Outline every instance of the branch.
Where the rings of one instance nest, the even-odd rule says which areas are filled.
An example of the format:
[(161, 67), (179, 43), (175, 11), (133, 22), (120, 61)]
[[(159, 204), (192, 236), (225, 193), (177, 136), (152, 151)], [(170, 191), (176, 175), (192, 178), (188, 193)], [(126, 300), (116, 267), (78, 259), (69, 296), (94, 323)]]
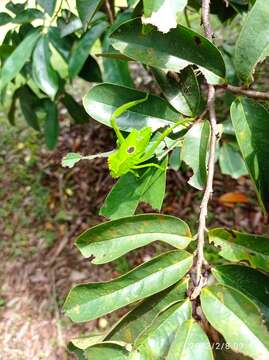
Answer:
[[(200, 294), (201, 288), (205, 285), (205, 280), (202, 275), (202, 269), (204, 262), (204, 248), (206, 227), (206, 223), (208, 203), (210, 199), (211, 194), (213, 191), (213, 182), (215, 162), (215, 158), (217, 135), (217, 125), (215, 109), (215, 88), (213, 85), (209, 85), (208, 92), (207, 107), (208, 107), (211, 129), (210, 144), (208, 164), (208, 174), (207, 181), (203, 197), (200, 208), (199, 223), (197, 238), (197, 257), (195, 273), (195, 287), (193, 292), (190, 298), (194, 299)], [(212, 30), (210, 24), (209, 18), (210, 6), (210, 0), (203, 0), (202, 5), (202, 18), (204, 30), (206, 37), (212, 42)]]
[(269, 100), (269, 93), (252, 90), (244, 89), (243, 88), (231, 85), (216, 85), (216, 87), (221, 88), (228, 91), (238, 95), (245, 95), (245, 96), (260, 100)]

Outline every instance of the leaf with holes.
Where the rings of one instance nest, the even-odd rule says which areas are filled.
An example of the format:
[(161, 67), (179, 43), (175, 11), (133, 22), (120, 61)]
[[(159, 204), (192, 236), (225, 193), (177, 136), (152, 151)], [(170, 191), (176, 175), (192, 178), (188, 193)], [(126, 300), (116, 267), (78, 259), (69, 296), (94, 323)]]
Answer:
[(254, 268), (259, 268), (266, 271), (269, 271), (269, 238), (261, 236), (249, 234), (227, 229), (221, 228), (217, 228), (209, 231), (209, 242), (214, 244), (215, 246), (219, 246), (221, 250), (220, 249), (219, 255), (228, 260), (233, 262), (246, 261)]
[(142, 20), (144, 24), (151, 24), (157, 27), (160, 32), (167, 33), (171, 29), (177, 27), (177, 15), (184, 10), (187, 4), (187, 0), (152, 0), (143, 0), (144, 8), (144, 16)]
[[(187, 224), (183, 221), (177, 218), (168, 215), (150, 214), (137, 215), (106, 222), (93, 227), (81, 234), (76, 241), (76, 245), (79, 249), (84, 257), (94, 256), (93, 263), (100, 264), (112, 261), (130, 251), (149, 244), (158, 240), (165, 242), (179, 249), (185, 248), (192, 240), (190, 230)], [(109, 247), (110, 251), (106, 251)]]
[(180, 72), (179, 75), (174, 74), (172, 75), (169, 71), (167, 74), (163, 71), (159, 69), (155, 68), (151, 68), (151, 72), (152, 72), (162, 91), (164, 95), (171, 105), (178, 111), (183, 114), (187, 116), (193, 116), (197, 114), (200, 107), (201, 97), (199, 85), (193, 70), (191, 67), (187, 67)]
[(83, 284), (75, 286), (70, 292), (64, 304), (64, 309), (67, 315), (75, 322), (82, 322), (98, 318), (115, 310), (161, 291), (172, 285), (182, 278), (192, 266), (193, 256), (187, 252), (182, 250), (175, 250), (163, 254), (139, 266), (122, 276), (108, 282)]
[(134, 19), (124, 23), (112, 33), (111, 37), (113, 47), (129, 58), (139, 61), (145, 64), (165, 70), (169, 70), (177, 72), (190, 65), (194, 64), (203, 67), (221, 77), (225, 77), (225, 64), (220, 52), (211, 42), (204, 37), (188, 28), (180, 25), (165, 35), (150, 27), (148, 31), (144, 30), (140, 19)]

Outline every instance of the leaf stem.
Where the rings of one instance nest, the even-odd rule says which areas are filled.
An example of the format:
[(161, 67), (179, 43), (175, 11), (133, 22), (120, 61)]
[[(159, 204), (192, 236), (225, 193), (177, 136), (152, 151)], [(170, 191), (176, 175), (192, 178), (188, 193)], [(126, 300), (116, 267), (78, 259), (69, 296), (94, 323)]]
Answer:
[[(215, 163), (215, 158), (217, 135), (218, 131), (217, 128), (217, 124), (215, 108), (215, 88), (213, 85), (209, 85), (208, 90), (208, 94), (207, 105), (208, 109), (211, 128), (210, 144), (208, 164), (208, 175), (205, 189), (203, 197), (200, 208), (199, 222), (197, 238), (197, 258), (195, 272), (195, 287), (193, 292), (190, 298), (194, 299), (199, 295), (202, 288), (204, 284), (204, 280), (202, 274), (202, 269), (204, 262), (204, 249), (206, 226), (207, 210), (210, 197), (213, 191), (213, 182)], [(212, 31), (209, 19), (210, 5), (210, 0), (202, 0), (202, 18), (204, 30), (206, 37), (212, 42)]]
[(216, 85), (217, 88), (221, 88), (235, 94), (240, 95), (245, 95), (245, 96), (259, 100), (269, 100), (269, 94), (268, 92), (264, 92), (252, 90), (245, 89), (241, 87), (240, 87), (227, 84), (223, 85)]

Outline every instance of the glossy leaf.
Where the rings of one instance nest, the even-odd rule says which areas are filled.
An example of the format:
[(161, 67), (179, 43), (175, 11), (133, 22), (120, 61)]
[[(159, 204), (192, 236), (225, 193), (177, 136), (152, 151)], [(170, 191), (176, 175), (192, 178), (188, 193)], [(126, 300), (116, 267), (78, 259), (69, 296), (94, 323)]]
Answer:
[(37, 0), (37, 3), (51, 16), (53, 15), (55, 8), (57, 0)]
[[(128, 173), (119, 179), (107, 196), (103, 205), (100, 210), (100, 214), (114, 220), (126, 216), (134, 215), (136, 209), (140, 202), (145, 202), (152, 206), (155, 209), (160, 210), (162, 205), (163, 199), (165, 195), (166, 175), (166, 171), (154, 168), (149, 168), (139, 177), (134, 176), (132, 173)], [(162, 167), (166, 169), (167, 163), (167, 158), (161, 164)], [(118, 201), (119, 197), (122, 201)]]
[(37, 103), (39, 99), (37, 97), (30, 88), (26, 85), (19, 88), (17, 92), (20, 103), (21, 109), (24, 117), (29, 126), (36, 130), (39, 130), (39, 125), (37, 116), (36, 111)]
[(46, 114), (45, 116), (44, 131), (45, 141), (47, 146), (50, 150), (54, 149), (58, 141), (59, 129), (58, 112), (56, 104), (48, 99), (46, 99), (43, 104), (44, 109)]
[(122, 346), (118, 344), (106, 342), (98, 344), (97, 344), (85, 350), (85, 356), (87, 360), (97, 359), (100, 360), (114, 359), (117, 360), (128, 360), (129, 356), (129, 351), (127, 350)]
[[(116, 109), (122, 105), (130, 101), (136, 100), (141, 98), (145, 98), (145, 93), (134, 89), (112, 84), (107, 83), (94, 86), (84, 98), (83, 101), (84, 106), (89, 115), (98, 121), (110, 127), (110, 120), (111, 116)], [(117, 118), (117, 123), (121, 130), (130, 131), (134, 128), (139, 129), (148, 126), (154, 130), (174, 123), (180, 118), (178, 113), (164, 100), (154, 95), (149, 95), (148, 100), (124, 112), (121, 116)]]
[(76, 75), (78, 75), (82, 68), (89, 55), (90, 50), (95, 42), (101, 35), (104, 31), (108, 24), (104, 21), (100, 21), (95, 25), (82, 36), (74, 45), (72, 49), (69, 61), (69, 76), (72, 81)]
[(78, 103), (71, 95), (65, 92), (61, 98), (61, 102), (62, 102), (73, 119), (74, 119), (75, 123), (86, 123), (89, 121), (89, 117), (85, 110), (84, 110), (83, 106)]
[(242, 353), (256, 360), (264, 360), (269, 358), (269, 334), (262, 321), (261, 315), (257, 306), (246, 296), (240, 292), (234, 289), (220, 285), (202, 289), (201, 300), (202, 309), (207, 319), (214, 328), (223, 335), (230, 348), (234, 350)]
[(269, 277), (266, 275), (254, 269), (250, 268), (246, 266), (234, 265), (219, 265), (212, 269), (212, 273), (220, 284), (227, 285), (239, 290), (244, 294), (251, 298), (259, 307), (265, 318), (269, 328)]
[(167, 360), (214, 360), (212, 352), (211, 345), (206, 335), (201, 327), (194, 319), (190, 319), (183, 322), (181, 326), (179, 327), (174, 339), (173, 343), (172, 343), (168, 353)]
[(65, 313), (75, 322), (82, 322), (97, 318), (136, 301), (154, 294), (163, 290), (174, 284), (183, 277), (192, 265), (192, 255), (182, 250), (176, 250), (161, 255), (137, 267), (126, 274), (109, 282), (99, 283), (92, 283), (75, 286), (70, 292), (64, 305)]
[[(103, 77), (105, 82), (126, 86), (130, 87), (134, 87), (133, 81), (130, 74), (128, 62), (117, 59), (104, 56), (103, 59)], [(126, 21), (131, 19), (132, 13), (126, 11), (118, 14), (115, 20), (111, 26), (107, 30), (104, 36), (102, 43), (102, 47), (103, 53), (111, 53), (115, 51), (110, 42), (110, 36), (113, 31), (121, 24)]]
[(182, 281), (176, 284), (160, 293), (158, 293), (148, 298), (141, 303), (120, 320), (104, 339), (114, 341), (123, 341), (127, 343), (133, 343), (143, 331), (151, 325), (156, 317), (163, 311), (167, 308), (174, 303), (185, 300), (187, 292), (187, 279), (183, 279)]
[[(76, 240), (76, 244), (84, 257), (94, 256), (93, 263), (98, 264), (109, 262), (132, 250), (146, 245), (154, 241), (159, 240), (167, 243), (179, 249), (183, 249), (189, 244), (192, 239), (188, 225), (180, 219), (168, 215), (152, 214), (143, 214), (119, 219), (103, 223), (93, 227), (81, 234)], [(110, 251), (106, 251), (109, 247)]]
[(39, 30), (34, 30), (22, 40), (20, 44), (18, 45), (5, 62), (2, 68), (0, 76), (0, 91), (18, 74), (30, 57), (34, 47), (37, 41), (40, 36)]
[(179, 25), (176, 29), (172, 29), (168, 34), (163, 34), (154, 29), (150, 29), (147, 33), (143, 32), (141, 21), (137, 19), (126, 22), (122, 25), (111, 35), (113, 47), (125, 55), (144, 64), (166, 70), (178, 72), (189, 65), (194, 64), (203, 67), (221, 77), (225, 77), (225, 66), (221, 55), (218, 49), (204, 37), (188, 28)]
[(143, 23), (147, 24), (151, 24), (157, 27), (160, 32), (167, 33), (171, 29), (177, 27), (177, 15), (184, 10), (187, 4), (187, 0), (147, 0), (143, 0), (144, 6), (144, 12)]
[(7, 13), (1, 12), (0, 15), (0, 26), (6, 25), (7, 24), (12, 21), (12, 17)]
[(62, 56), (65, 61), (67, 61), (70, 55), (71, 47), (72, 43), (69, 38), (65, 37), (67, 38), (64, 39), (61, 37), (59, 29), (55, 27), (50, 26), (48, 30), (48, 34), (49, 40), (50, 42), (58, 53)]
[(92, 18), (94, 14), (95, 13), (102, 2), (104, 0), (90, 0), (92, 1), (86, 0), (76, 0), (76, 7), (80, 18), (82, 22), (84, 28), (86, 29), (88, 24)]
[(191, 67), (187, 67), (181, 71), (179, 75), (173, 75), (168, 72), (167, 74), (163, 71), (159, 69), (155, 68), (150, 68), (159, 85), (164, 95), (172, 106), (178, 111), (183, 114), (189, 116), (193, 116), (198, 113), (201, 99), (199, 85), (197, 81), (196, 77)]
[(193, 172), (193, 176), (189, 179), (188, 183), (192, 186), (202, 191), (206, 183), (207, 175), (207, 154), (208, 146), (210, 135), (210, 125), (208, 121), (204, 121), (199, 123), (194, 124), (185, 136), (181, 153), (181, 159), (188, 165), (192, 168)]
[(32, 8), (33, 9), (29, 8), (29, 9), (24, 10), (16, 15), (15, 18), (12, 19), (12, 22), (16, 24), (22, 24), (29, 23), (35, 20), (36, 19), (43, 19), (44, 17), (44, 15), (40, 10)]
[(149, 360), (147, 359), (161, 360), (165, 358), (168, 352), (170, 346), (174, 339), (177, 330), (180, 325), (186, 320), (191, 318), (191, 304), (189, 300), (187, 300), (181, 303), (177, 303), (171, 306), (166, 310), (161, 313), (154, 321), (151, 326), (146, 329), (135, 342), (134, 346), (136, 350), (139, 354), (138, 359), (141, 360)]
[(18, 14), (24, 10), (26, 5), (26, 2), (22, 3), (15, 3), (11, 1), (8, 1), (5, 6), (6, 8), (7, 9), (12, 12), (16, 15)]
[(102, 82), (102, 74), (98, 63), (95, 59), (94, 57), (90, 56), (89, 55), (78, 75), (85, 80), (91, 82)]
[(60, 30), (61, 37), (65, 37), (76, 32), (76, 31), (81, 29), (82, 27), (82, 23), (80, 19), (81, 18), (79, 18), (70, 12), (69, 11), (67, 19), (59, 18), (57, 19), (57, 23), (58, 27)]
[(220, 228), (216, 228), (209, 231), (209, 242), (215, 245), (220, 247), (219, 255), (230, 261), (236, 262), (243, 261), (247, 261), (251, 266), (255, 268), (259, 268), (266, 271), (269, 271), (269, 238), (261, 236), (243, 233), (237, 231)]
[(268, 42), (269, 32), (269, 24), (268, 20), (269, 12), (269, 2), (262, 0), (256, 0), (244, 23), (243, 27), (236, 43), (234, 61), (235, 67), (238, 75), (245, 83), (250, 84), (253, 80), (253, 75), (257, 63), (262, 62), (269, 54), (269, 46)]
[(226, 143), (220, 147), (219, 161), (222, 174), (229, 175), (234, 179), (238, 179), (239, 177), (247, 175), (248, 173), (246, 166), (240, 154), (233, 145), (234, 144)]
[(231, 104), (231, 116), (238, 143), (249, 173), (254, 184), (259, 202), (264, 212), (268, 212), (269, 208), (269, 189), (268, 185), (269, 181), (269, 139), (267, 135), (269, 132), (269, 112), (261, 105), (255, 101), (245, 98), (238, 98)]
[(50, 60), (50, 55), (51, 55), (49, 47), (48, 36), (42, 36), (39, 40), (37, 44), (33, 53), (33, 73), (34, 79), (39, 88), (43, 91), (50, 97), (54, 99), (58, 90), (59, 86), (59, 79), (58, 75), (51, 65)]

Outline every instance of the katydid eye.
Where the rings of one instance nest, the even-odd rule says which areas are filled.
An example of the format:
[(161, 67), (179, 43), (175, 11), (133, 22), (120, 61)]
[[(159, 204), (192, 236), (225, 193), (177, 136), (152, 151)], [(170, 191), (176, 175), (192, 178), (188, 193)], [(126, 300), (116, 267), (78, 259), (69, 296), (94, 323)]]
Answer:
[(135, 147), (132, 146), (128, 148), (127, 151), (129, 153), (133, 153), (135, 151)]

